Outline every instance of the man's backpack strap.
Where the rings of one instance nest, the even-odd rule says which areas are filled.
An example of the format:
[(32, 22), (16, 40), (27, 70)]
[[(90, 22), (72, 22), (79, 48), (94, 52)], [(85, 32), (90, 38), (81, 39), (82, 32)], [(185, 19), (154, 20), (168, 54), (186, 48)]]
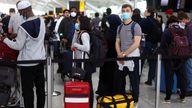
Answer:
[(123, 26), (123, 23), (119, 26), (118, 35), (120, 35), (121, 30)]
[[(134, 30), (135, 26), (137, 23), (133, 21), (132, 20), (131, 28), (131, 32), (134, 38), (135, 33), (134, 35)], [(121, 30), (123, 26), (123, 22), (119, 27), (118, 34), (120, 35)]]
[(133, 21), (131, 27), (131, 32), (134, 39), (135, 34), (134, 30), (135, 26), (137, 23)]

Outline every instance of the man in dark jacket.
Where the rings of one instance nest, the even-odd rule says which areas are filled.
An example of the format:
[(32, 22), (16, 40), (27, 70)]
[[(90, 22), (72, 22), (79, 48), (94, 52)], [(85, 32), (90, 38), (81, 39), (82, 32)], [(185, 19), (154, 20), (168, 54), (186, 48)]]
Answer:
[[(156, 39), (155, 41), (153, 37), (152, 39), (152, 34), (153, 36), (152, 32), (154, 25), (156, 21), (154, 18), (154, 10), (151, 8), (147, 8), (144, 14), (147, 17), (141, 21), (140, 24), (143, 33), (146, 34), (145, 40), (146, 38), (145, 49), (144, 47), (142, 55), (146, 55), (151, 56), (152, 52), (153, 54), (154, 49), (156, 49), (157, 45)], [(148, 80), (144, 83), (148, 85), (152, 85), (152, 79), (153, 81), (155, 76), (156, 70), (156, 60), (152, 60), (148, 59), (149, 67)], [(144, 61), (146, 60), (142, 60), (142, 66), (143, 68)]]
[[(185, 102), (186, 86), (187, 82), (186, 82), (185, 65), (185, 59), (184, 59), (180, 58), (182, 59), (167, 60), (163, 60), (165, 72), (166, 91), (166, 97), (164, 99), (164, 103), (171, 103), (171, 99), (173, 83), (173, 76), (175, 72), (177, 76), (177, 80), (179, 87), (178, 87), (181, 91), (179, 99), (180, 102)], [(171, 27), (171, 29), (175, 29), (174, 27), (180, 28), (179, 25), (177, 17), (173, 16), (171, 16), (168, 20), (168, 28), (166, 29), (165, 30), (162, 36), (161, 45), (160, 47), (162, 50), (163, 55), (167, 55), (171, 56), (170, 53), (169, 49), (171, 46), (172, 41), (173, 43), (173, 36), (170, 30)]]
[(61, 63), (59, 63), (59, 67), (58, 72), (62, 74), (61, 75), (62, 79), (64, 79), (66, 74), (70, 72), (71, 71), (72, 63), (72, 53), (70, 49), (71, 49), (71, 45), (73, 37), (75, 31), (75, 27), (73, 21), (70, 17), (70, 13), (69, 10), (65, 9), (63, 12), (64, 18), (61, 22), (59, 26), (58, 32), (60, 37), (60, 51), (59, 58), (62, 59), (63, 59), (67, 62)]

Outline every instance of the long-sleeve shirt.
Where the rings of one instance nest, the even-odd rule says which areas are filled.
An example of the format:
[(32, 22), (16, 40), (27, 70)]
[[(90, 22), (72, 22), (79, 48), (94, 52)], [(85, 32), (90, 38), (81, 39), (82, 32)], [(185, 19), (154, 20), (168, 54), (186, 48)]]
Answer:
[[(41, 60), (45, 59), (45, 52), (44, 43), (45, 31), (45, 27), (44, 20), (38, 17), (34, 16), (27, 19), (27, 21), (22, 24), (21, 25), (18, 30), (18, 34), (16, 38), (15, 37), (16, 41), (12, 41), (8, 39), (9, 38), (4, 39), (4, 43), (6, 44), (11, 48), (17, 50), (19, 50), (19, 54), (17, 60), (21, 61), (24, 60)], [(38, 64), (20, 64), (20, 66), (33, 66)]]
[[(82, 52), (86, 52), (89, 53), (90, 51), (90, 35), (89, 34), (85, 32), (80, 34), (82, 36), (78, 36), (80, 35), (76, 32), (74, 35), (72, 43), (72, 47), (76, 47), (77, 48), (77, 52), (76, 50), (75, 55), (77, 59), (81, 59), (82, 57)], [(81, 43), (79, 38), (81, 38), (82, 42), (82, 45)], [(88, 58), (88, 55), (86, 54), (85, 58)]]

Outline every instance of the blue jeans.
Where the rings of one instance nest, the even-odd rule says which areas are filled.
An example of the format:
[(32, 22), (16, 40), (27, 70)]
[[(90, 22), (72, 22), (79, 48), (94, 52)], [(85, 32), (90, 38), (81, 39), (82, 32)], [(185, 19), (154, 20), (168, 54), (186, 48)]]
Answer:
[(192, 91), (192, 58), (190, 58), (186, 61), (185, 66), (186, 71), (187, 85), (186, 90), (188, 91)]

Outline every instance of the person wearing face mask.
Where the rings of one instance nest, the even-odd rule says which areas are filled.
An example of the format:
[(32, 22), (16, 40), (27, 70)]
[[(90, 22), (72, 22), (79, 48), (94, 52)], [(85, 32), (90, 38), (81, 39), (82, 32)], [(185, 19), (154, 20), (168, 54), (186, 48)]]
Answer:
[[(90, 20), (89, 18), (85, 16), (80, 16), (82, 17), (78, 17), (77, 22), (79, 27), (77, 28), (80, 28), (78, 33), (77, 31), (76, 33), (75, 33), (73, 38), (72, 43), (71, 49), (74, 51), (75, 59), (82, 59), (82, 54), (84, 51), (85, 55), (85, 59), (89, 59), (88, 53), (89, 53), (91, 48), (90, 41), (91, 38), (89, 34), (91, 31), (91, 25)], [(83, 80), (83, 81), (88, 82), (89, 82), (90, 86), (90, 96), (89, 100), (90, 104), (90, 108), (95, 108), (93, 107), (94, 95), (93, 90), (92, 77), (92, 73), (96, 71), (95, 67), (91, 64), (89, 63), (85, 63), (84, 66), (85, 66), (84, 68), (86, 72), (86, 74)], [(81, 63), (79, 63), (75, 64), (80, 67), (81, 67)], [(87, 53), (85, 53), (86, 51)]]
[[(19, 50), (19, 54), (17, 59), (18, 61), (33, 60), (44, 60), (46, 59), (45, 54), (44, 40), (45, 34), (45, 26), (44, 19), (34, 15), (32, 9), (31, 3), (27, 0), (24, 0), (19, 2), (17, 7), (21, 15), (26, 18), (26, 21), (20, 25), (18, 30), (18, 34), (14, 41), (12, 41), (7, 38), (1, 38), (0, 40), (4, 42), (6, 44), (11, 48), (17, 50)], [(34, 101), (34, 86), (36, 91), (37, 103), (36, 108), (44, 108), (45, 100), (45, 89), (44, 68), (44, 64), (42, 63), (34, 63), (32, 64), (17, 64), (20, 66), (21, 78), (22, 89), (22, 93), (24, 100), (24, 104), (25, 108), (35, 108)]]
[[(171, 98), (173, 85), (174, 81), (173, 76), (174, 78), (174, 73), (176, 74), (177, 78), (177, 86), (180, 90), (179, 97), (177, 100), (177, 101), (182, 103), (185, 102), (186, 91), (187, 81), (186, 71), (185, 67), (186, 59), (181, 58), (179, 59), (165, 59), (163, 60), (165, 76), (165, 83), (166, 92), (165, 90), (166, 95), (163, 103), (171, 103)], [(171, 53), (170, 48), (174, 47), (173, 46), (173, 41), (174, 43), (173, 36), (174, 36), (172, 32), (179, 31), (185, 31), (180, 28), (178, 18), (176, 16), (172, 16), (167, 20), (168, 28), (166, 28), (162, 36), (162, 38), (160, 47), (163, 56), (173, 56)], [(185, 36), (184, 34), (183, 36)]]
[[(131, 18), (132, 16), (132, 6), (128, 4), (124, 4), (122, 7), (121, 12), (122, 10), (122, 16), (123, 24), (118, 27), (117, 32), (116, 42), (115, 44), (117, 55), (118, 58), (129, 57), (136, 57), (140, 56), (139, 46), (140, 46), (141, 35), (142, 33), (141, 28), (138, 23), (137, 23), (133, 22)], [(127, 73), (129, 75), (132, 91), (133, 101), (134, 99), (135, 104), (134, 108), (138, 108), (139, 94), (139, 79), (140, 81), (139, 74), (139, 60), (131, 60), (127, 61), (117, 61), (118, 66), (118, 71), (115, 72), (114, 77), (114, 93), (116, 94), (120, 94), (125, 93), (126, 77)], [(132, 25), (135, 23), (134, 29), (134, 33), (133, 35), (131, 31)]]
[(67, 9), (66, 8), (63, 12), (64, 18), (61, 22), (58, 30), (58, 33), (60, 37), (60, 49), (59, 58), (61, 59), (65, 59), (66, 62), (62, 63), (59, 63), (59, 66), (58, 73), (61, 73), (61, 76), (64, 81), (65, 76), (69, 73), (70, 73), (71, 69), (72, 68), (70, 68), (72, 64), (72, 54), (71, 50), (70, 50), (73, 37), (75, 30), (75, 26), (70, 16), (69, 10)]
[(70, 16), (72, 20), (74, 23), (75, 25), (78, 15), (78, 11), (76, 7), (71, 7), (70, 10)]
[[(189, 44), (192, 49), (192, 22), (189, 18), (187, 14), (184, 12), (180, 12), (178, 15), (179, 23), (180, 27), (186, 30), (188, 39), (189, 40)], [(190, 58), (188, 59), (187, 59), (185, 64), (186, 72), (187, 80), (186, 95), (191, 96), (192, 96), (192, 59)]]

